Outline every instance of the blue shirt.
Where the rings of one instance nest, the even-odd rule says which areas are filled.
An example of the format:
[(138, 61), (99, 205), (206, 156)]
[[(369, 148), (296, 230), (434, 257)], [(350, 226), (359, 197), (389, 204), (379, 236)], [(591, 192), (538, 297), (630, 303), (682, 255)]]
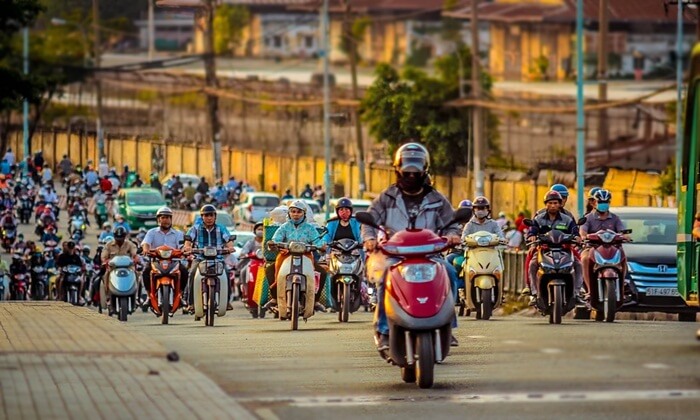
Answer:
[(178, 230), (171, 228), (167, 232), (163, 232), (160, 227), (156, 227), (149, 230), (143, 239), (142, 244), (148, 244), (153, 249), (165, 245), (178, 250), (181, 246), (180, 241), (184, 241), (184, 233)]
[(88, 185), (93, 185), (99, 182), (98, 174), (96, 172), (91, 170), (85, 174), (85, 180)]
[(122, 227), (126, 230), (127, 234), (131, 232), (131, 228), (128, 222), (124, 221), (125, 222), (115, 222), (113, 226), (113, 230), (116, 230), (117, 227)]
[(206, 228), (203, 222), (199, 222), (188, 230), (187, 234), (191, 239), (194, 244), (196, 244), (196, 248), (202, 248), (206, 246), (213, 246), (219, 248), (231, 240), (231, 236), (226, 228), (220, 224), (216, 224), (210, 229)]

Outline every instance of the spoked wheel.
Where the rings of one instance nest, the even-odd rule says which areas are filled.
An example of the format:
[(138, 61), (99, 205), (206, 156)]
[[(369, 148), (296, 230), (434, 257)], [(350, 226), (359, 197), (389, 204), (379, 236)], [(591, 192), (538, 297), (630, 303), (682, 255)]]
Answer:
[(419, 387), (423, 389), (432, 387), (434, 380), (434, 368), (435, 360), (433, 342), (433, 334), (430, 332), (421, 332), (416, 339), (416, 366), (415, 370), (417, 383)]
[(216, 294), (214, 285), (209, 285), (207, 295), (207, 310), (205, 316), (205, 325), (210, 326), (214, 326), (214, 320), (216, 309), (215, 292)]
[(170, 298), (171, 290), (169, 285), (165, 285), (161, 287), (161, 324), (168, 324), (170, 315)]
[(607, 322), (614, 322), (615, 318), (616, 310), (616, 284), (615, 279), (606, 279), (605, 286), (604, 304), (603, 306), (604, 320)]
[(291, 330), (298, 330), (299, 307), (300, 291), (300, 285), (297, 283), (292, 284), (291, 299)]

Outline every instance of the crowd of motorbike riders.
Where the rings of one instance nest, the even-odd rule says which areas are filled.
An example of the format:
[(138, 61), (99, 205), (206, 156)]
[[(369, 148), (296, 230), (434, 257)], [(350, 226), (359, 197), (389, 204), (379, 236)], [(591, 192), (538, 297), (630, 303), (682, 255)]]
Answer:
[[(10, 265), (3, 259), (1, 265), (0, 297), (12, 299), (58, 299), (79, 305), (92, 304), (111, 311), (109, 287), (104, 287), (110, 268), (107, 263), (116, 256), (126, 256), (133, 260), (134, 270), (142, 273), (142, 284), (147, 293), (151, 288), (151, 265), (142, 257), (162, 246), (183, 250), (184, 257), (179, 264), (180, 286), (185, 311), (193, 313), (193, 275), (198, 266), (193, 250), (210, 246), (233, 251), (232, 238), (224, 227), (216, 224), (217, 205), (231, 198), (216, 195), (216, 188), (225, 189), (220, 182), (211, 191), (188, 191), (176, 180), (173, 188), (165, 193), (177, 201), (201, 203), (201, 219), (185, 234), (173, 228), (171, 208), (163, 207), (156, 213), (158, 225), (149, 231), (134, 232), (120, 215), (110, 223), (106, 204), (121, 186), (143, 186), (142, 181), (126, 168), (122, 175), (107, 167), (103, 158), (96, 167), (73, 168), (66, 156), (58, 166), (66, 192), (66, 216), (62, 215), (59, 200), (50, 171), (38, 165), (13, 166), (8, 172), (0, 174), (0, 218), (2, 247), (11, 257)], [(565, 206), (570, 193), (564, 185), (556, 184), (544, 195), (542, 208), (529, 220), (520, 212), (512, 223), (502, 211), (494, 220), (489, 200), (482, 196), (462, 201), (458, 207), (470, 209), (472, 215), (466, 222), (450, 224), (455, 211), (446, 198), (433, 185), (430, 178), (430, 157), (427, 148), (417, 143), (408, 143), (397, 149), (393, 162), (397, 181), (375, 198), (368, 212), (382, 231), (360, 222), (353, 216), (353, 202), (347, 198), (338, 199), (334, 216), (320, 235), (307, 203), (300, 199), (271, 211), (271, 224), (279, 226), (274, 235), (263, 244), (264, 225), (258, 222), (254, 227), (255, 237), (243, 246), (238, 262), (226, 257), (230, 296), (247, 294), (244, 285), (234, 291), (233, 283), (263, 249), (278, 250), (277, 244), (298, 241), (317, 247), (313, 260), (314, 269), (324, 279), (328, 268), (323, 257), (342, 239), (353, 241), (363, 247), (363, 257), (377, 251), (385, 239), (409, 226), (440, 232), (450, 245), (460, 250), (438, 259), (444, 266), (449, 277), (453, 296), (464, 284), (463, 259), (455, 265), (467, 237), (478, 232), (488, 232), (497, 236), (501, 245), (516, 249), (536, 244), (541, 233), (557, 230), (574, 236), (579, 244), (589, 234), (605, 228), (621, 233), (625, 228), (618, 217), (609, 212), (611, 193), (598, 187), (589, 190), (586, 216), (578, 222)], [(587, 305), (591, 266), (588, 247), (576, 248), (573, 267), (576, 304)], [(376, 342), (380, 350), (388, 348), (388, 325), (382, 297), (384, 283), (379, 279), (374, 293)], [(258, 309), (263, 313), (277, 304), (277, 279), (287, 251), (281, 249), (275, 261), (264, 262), (264, 270), (270, 286), (270, 302)], [(526, 286), (522, 293), (531, 296), (531, 305), (537, 306), (538, 262), (534, 256), (537, 246), (531, 246), (526, 263)], [(91, 219), (100, 230), (96, 252), (83, 242)], [(16, 230), (19, 223), (30, 224), (33, 220), (36, 238), (26, 238)], [(313, 304), (315, 311), (327, 311), (319, 301), (322, 288), (317, 286)], [(59, 233), (59, 216), (65, 217), (67, 237)], [(331, 287), (332, 302), (338, 302), (337, 288)], [(149, 305), (145, 293), (137, 301), (145, 307)], [(94, 206), (88, 215), (88, 197), (94, 197)], [(363, 304), (368, 299), (366, 283), (363, 283)], [(152, 187), (161, 188), (156, 176), (151, 179)], [(77, 293), (69, 294), (69, 282)], [(452, 336), (450, 345), (457, 346), (457, 340)], [(313, 315), (312, 311), (304, 314), (305, 319)], [(456, 316), (451, 327), (457, 327)], [(206, 195), (214, 200), (201, 200)]]

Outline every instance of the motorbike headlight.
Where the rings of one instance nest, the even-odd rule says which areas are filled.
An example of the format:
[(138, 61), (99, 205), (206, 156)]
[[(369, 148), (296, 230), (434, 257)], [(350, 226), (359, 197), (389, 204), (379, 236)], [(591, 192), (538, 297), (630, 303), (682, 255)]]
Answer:
[(288, 248), (291, 253), (303, 254), (306, 250), (306, 244), (302, 242), (290, 242)]
[(481, 247), (489, 246), (491, 241), (491, 238), (488, 236), (480, 236), (476, 237), (477, 246), (483, 246)]
[(217, 249), (214, 247), (205, 247), (203, 253), (204, 256), (207, 257), (216, 257), (217, 255)]
[(616, 252), (616, 253), (611, 259), (607, 260), (598, 253), (596, 251), (594, 254), (595, 262), (600, 265), (615, 265), (620, 263), (621, 259), (621, 254), (620, 252)]
[(360, 250), (358, 249), (354, 249), (356, 250), (351, 251), (351, 254), (354, 256), (359, 256), (360, 254)]
[(159, 256), (164, 259), (168, 259), (170, 258), (172, 254), (172, 250), (160, 250), (159, 252)]
[(415, 264), (403, 265), (399, 267), (399, 270), (404, 279), (408, 282), (416, 283), (420, 283), (432, 281), (436, 273), (436, 264), (428, 263), (422, 264)]

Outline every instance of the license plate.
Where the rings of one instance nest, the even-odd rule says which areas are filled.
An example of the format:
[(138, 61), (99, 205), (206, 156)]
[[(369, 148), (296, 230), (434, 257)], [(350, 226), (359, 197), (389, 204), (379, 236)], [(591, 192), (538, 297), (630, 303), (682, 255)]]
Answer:
[(146, 221), (144, 224), (144, 225), (149, 226), (153, 226), (157, 225), (157, 221)]
[(666, 288), (659, 288), (654, 287), (650, 288), (647, 288), (646, 293), (647, 296), (680, 296), (680, 295), (677, 289), (672, 287)]

